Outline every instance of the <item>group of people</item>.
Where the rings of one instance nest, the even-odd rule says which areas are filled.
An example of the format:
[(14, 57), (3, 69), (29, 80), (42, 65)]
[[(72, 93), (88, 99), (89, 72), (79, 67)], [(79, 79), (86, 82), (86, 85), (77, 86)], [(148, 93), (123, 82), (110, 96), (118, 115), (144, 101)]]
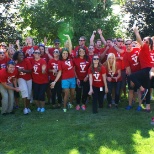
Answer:
[[(6, 44), (1, 43), (0, 52), (0, 88), (2, 107), (1, 112), (2, 116), (13, 112), (14, 101), (19, 97), (17, 93), (21, 93), (21, 96), (24, 103), (24, 114), (31, 112), (29, 105), (31, 100), (34, 100), (37, 106), (37, 112), (45, 112), (45, 98), (52, 102), (52, 108), (59, 108), (63, 106), (63, 111), (67, 112), (67, 108), (71, 108), (75, 105), (76, 110), (86, 110), (86, 102), (89, 98), (89, 95), (92, 95), (92, 112), (97, 114), (98, 108), (103, 108), (103, 104), (104, 96), (106, 95), (108, 104), (107, 107), (111, 109), (113, 100), (115, 103), (115, 107), (117, 109), (122, 91), (126, 97), (126, 81), (128, 85), (129, 92), (128, 97), (129, 105), (125, 108), (128, 110), (132, 109), (132, 103), (138, 95), (139, 104), (136, 111), (142, 111), (142, 102), (146, 100), (146, 107), (145, 111), (150, 112), (150, 102), (151, 90), (154, 86), (153, 76), (154, 68), (154, 45), (153, 47), (154, 37), (145, 37), (142, 41), (137, 27), (133, 27), (137, 42), (130, 39), (123, 40), (122, 38), (118, 38), (115, 40), (108, 38), (106, 41), (104, 37), (101, 28), (93, 32), (90, 39), (90, 43), (88, 47), (85, 46), (86, 39), (83, 35), (79, 39), (79, 45), (73, 49), (69, 35), (65, 35), (67, 39), (63, 48), (60, 48), (60, 39), (54, 39), (54, 47), (46, 47), (47, 40), (44, 38), (44, 44), (34, 45), (34, 41), (31, 37), (27, 37), (25, 46), (21, 47), (19, 41), (16, 41), (17, 51), (14, 48), (12, 44), (7, 48)], [(100, 39), (95, 40), (96, 35), (100, 35)]]

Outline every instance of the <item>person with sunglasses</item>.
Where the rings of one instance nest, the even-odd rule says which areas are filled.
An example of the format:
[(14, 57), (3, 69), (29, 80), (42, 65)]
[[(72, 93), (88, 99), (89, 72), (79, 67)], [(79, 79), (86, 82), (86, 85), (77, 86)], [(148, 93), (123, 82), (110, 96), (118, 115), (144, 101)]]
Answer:
[(24, 53), (22, 51), (18, 51), (14, 54), (13, 59), (16, 63), (16, 67), (18, 71), (18, 74), (17, 79), (19, 87), (21, 94), (22, 99), (24, 104), (24, 108), (23, 113), (26, 114), (30, 113), (31, 111), (29, 107), (31, 97), (32, 89), (32, 75), (31, 77), (32, 70), (32, 66), (30, 60), (27, 58), (25, 58)]
[(151, 112), (150, 105), (150, 78), (149, 74), (151, 69), (153, 66), (153, 64), (151, 62), (150, 51), (153, 50), (153, 42), (150, 37), (145, 37), (142, 42), (142, 40), (140, 36), (138, 28), (134, 25), (133, 28), (136, 38), (138, 42), (141, 46), (140, 54), (139, 55), (139, 59), (141, 67), (141, 69), (140, 70), (136, 72), (131, 74), (130, 77), (131, 82), (132, 82), (131, 86), (135, 85), (142, 93), (141, 100), (143, 101), (145, 97), (146, 99), (146, 107), (145, 111), (150, 112)]
[(140, 49), (135, 47), (134, 49), (133, 44), (133, 43), (131, 39), (127, 39), (125, 42), (126, 50), (126, 52), (124, 56), (124, 64), (126, 69), (127, 79), (129, 93), (128, 94), (128, 100), (129, 104), (126, 108), (126, 110), (128, 110), (132, 109), (133, 106), (132, 105), (133, 100), (135, 96), (135, 94), (138, 90), (138, 98), (139, 104), (136, 110), (139, 111), (143, 110), (142, 109), (141, 105), (142, 101), (141, 103), (141, 98), (140, 91), (135, 87), (131, 87), (130, 84), (130, 79), (129, 77), (131, 74), (140, 70), (140, 66), (139, 57)]
[(35, 50), (33, 54), (34, 54), (34, 58), (32, 60), (31, 58), (32, 68), (33, 66), (32, 73), (33, 95), (33, 99), (35, 100), (37, 107), (37, 111), (40, 112), (45, 112), (45, 94), (48, 84), (49, 80), (48, 82), (48, 77), (47, 64), (45, 60), (41, 58), (41, 52), (39, 50)]
[(74, 65), (72, 59), (70, 59), (69, 49), (67, 48), (62, 48), (62, 50), (60, 54), (58, 65), (58, 73), (55, 79), (51, 84), (51, 88), (55, 88), (53, 87), (55, 86), (57, 82), (60, 78), (60, 76), (62, 80), (61, 81), (62, 87), (64, 94), (64, 105), (63, 112), (67, 112), (67, 108), (66, 108), (68, 100), (69, 94), (70, 92), (70, 103), (68, 105), (69, 108), (72, 108), (73, 107), (72, 103), (73, 104), (75, 92), (76, 84), (74, 68)]
[(7, 67), (6, 66), (6, 65), (8, 61), (8, 59), (3, 49), (0, 49), (0, 70)]
[[(51, 95), (52, 105), (52, 109), (60, 108), (62, 103), (62, 93), (61, 82), (61, 78), (59, 78), (59, 79), (56, 83), (53, 89), (51, 89)], [(56, 77), (58, 73), (58, 66), (60, 51), (57, 49), (56, 48), (53, 52), (53, 59), (49, 60), (48, 65), (48, 70), (50, 78), (50, 83), (54, 82)], [(56, 106), (56, 97), (58, 97), (58, 103)]]
[[(86, 102), (88, 95), (89, 87), (88, 74), (88, 70), (90, 66), (90, 60), (88, 56), (86, 54), (86, 49), (82, 47), (80, 47), (78, 51), (78, 55), (77, 57), (73, 59), (75, 69), (76, 79), (77, 86), (76, 87), (76, 101), (77, 107), (76, 105), (76, 110), (80, 110), (81, 107), (82, 110), (86, 110)], [(82, 103), (81, 106), (80, 105), (80, 103)]]
[(112, 94), (112, 90), (116, 91), (115, 92), (114, 101), (115, 99), (115, 107), (118, 108), (119, 101), (120, 97), (121, 83), (122, 80), (121, 75), (121, 68), (118, 62), (116, 62), (116, 58), (114, 53), (109, 53), (107, 59), (107, 61), (102, 65), (104, 65), (106, 69), (107, 83), (108, 89), (107, 98), (108, 104), (108, 108), (111, 108), (112, 106), (112, 98), (113, 98)]
[[(26, 58), (33, 58), (33, 52), (38, 49), (38, 48), (39, 47), (34, 45), (34, 41), (32, 37), (27, 37), (25, 42), (26, 46), (23, 47), (22, 50), (24, 53)], [(20, 49), (19, 45), (20, 46), (19, 44), (21, 43), (19, 41), (15, 42), (18, 43), (18, 48)]]
[[(14, 96), (14, 91), (18, 92), (20, 91), (18, 87), (17, 86), (17, 71), (15, 67), (15, 62), (11, 60), (7, 63), (6, 68), (1, 69), (0, 72), (1, 76), (0, 74), (0, 92), (2, 96), (2, 105), (1, 114), (4, 115), (8, 114), (9, 113), (15, 113), (13, 112)], [(14, 84), (14, 88), (13, 86)]]
[(106, 72), (105, 67), (101, 65), (100, 60), (98, 55), (94, 55), (92, 61), (91, 66), (90, 66), (88, 71), (89, 79), (90, 89), (88, 94), (93, 96), (92, 105), (92, 111), (94, 114), (98, 113), (98, 105), (97, 105), (99, 102), (99, 108), (103, 108), (103, 102), (105, 93), (108, 93), (108, 89), (106, 79)]

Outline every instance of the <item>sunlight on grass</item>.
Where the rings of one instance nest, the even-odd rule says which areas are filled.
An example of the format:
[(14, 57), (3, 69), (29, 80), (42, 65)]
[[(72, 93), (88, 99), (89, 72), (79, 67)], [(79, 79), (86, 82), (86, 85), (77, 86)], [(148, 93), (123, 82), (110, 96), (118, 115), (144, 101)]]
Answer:
[(74, 149), (70, 150), (69, 154), (79, 154), (79, 151), (77, 149)]
[(153, 153), (154, 149), (154, 131), (152, 130), (151, 130), (148, 132), (147, 132), (146, 136), (143, 136), (141, 132), (142, 131), (137, 130), (135, 134), (133, 134), (133, 136), (134, 146), (133, 146), (136, 152), (142, 154), (146, 154)]
[(125, 152), (124, 152), (120, 150), (121, 151), (117, 150), (114, 150), (107, 147), (101, 146), (99, 149), (99, 154), (125, 154)]

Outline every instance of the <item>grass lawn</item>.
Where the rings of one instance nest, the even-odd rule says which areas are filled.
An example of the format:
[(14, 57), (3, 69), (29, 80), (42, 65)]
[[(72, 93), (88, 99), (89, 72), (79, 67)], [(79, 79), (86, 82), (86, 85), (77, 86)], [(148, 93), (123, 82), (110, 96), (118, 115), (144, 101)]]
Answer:
[(153, 112), (149, 113), (140, 112), (134, 111), (138, 104), (135, 104), (133, 109), (129, 111), (124, 110), (127, 104), (127, 100), (123, 98), (119, 106), (119, 109), (111, 108), (113, 109), (107, 109), (105, 104), (103, 109), (99, 109), (99, 114), (92, 114), (91, 109), (91, 104), (88, 104), (87, 111), (77, 111), (74, 109), (70, 109), (67, 113), (63, 113), (61, 109), (52, 110), (50, 105), (46, 105), (47, 109), (45, 113), (38, 113), (35, 106), (31, 106), (33, 112), (28, 115), (23, 115), (22, 108), (16, 110), (16, 113), (13, 115), (8, 115), (4, 116), (0, 115), (0, 154), (150, 154), (154, 153), (154, 125), (150, 125), (151, 118), (154, 114), (154, 102), (151, 105)]

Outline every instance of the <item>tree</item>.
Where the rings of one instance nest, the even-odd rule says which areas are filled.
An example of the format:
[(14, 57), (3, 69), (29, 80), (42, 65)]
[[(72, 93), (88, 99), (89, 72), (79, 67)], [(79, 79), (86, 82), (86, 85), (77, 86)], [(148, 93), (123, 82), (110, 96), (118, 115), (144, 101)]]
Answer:
[(88, 39), (88, 43), (89, 41), (90, 36), (92, 33), (94, 29), (95, 31), (98, 27), (99, 28), (103, 29), (105, 37), (107, 38), (111, 37), (115, 37), (115, 34), (113, 29), (118, 25), (118, 17), (113, 16), (111, 7), (112, 3), (111, 0), (105, 1), (107, 0), (64, 0), (66, 1), (59, 0), (53, 1), (55, 0), (38, 0), (35, 4), (31, 5), (32, 4), (26, 5), (25, 6), (24, 0), (21, 4), (20, 13), (21, 11), (21, 17), (23, 18), (23, 22), (20, 23), (20, 27), (22, 32), (24, 32), (28, 27), (28, 29), (23, 37), (27, 36), (28, 35), (35, 37), (36, 37), (37, 41), (41, 41), (42, 40), (44, 36), (46, 36), (50, 39), (50, 43), (57, 37), (59, 37), (63, 43), (66, 40), (63, 36), (64, 32), (65, 33), (70, 35), (75, 46), (75, 43), (76, 45), (79, 38), (79, 37), (85, 35)]
[(138, 28), (139, 26), (140, 33), (142, 37), (149, 36), (149, 35), (152, 36), (154, 35), (154, 10), (154, 0), (127, 0), (124, 6), (123, 5), (124, 11), (124, 13), (130, 13), (130, 19), (128, 23), (128, 36), (130, 32), (131, 31), (129, 31), (133, 25), (133, 24), (136, 19), (137, 23)]

